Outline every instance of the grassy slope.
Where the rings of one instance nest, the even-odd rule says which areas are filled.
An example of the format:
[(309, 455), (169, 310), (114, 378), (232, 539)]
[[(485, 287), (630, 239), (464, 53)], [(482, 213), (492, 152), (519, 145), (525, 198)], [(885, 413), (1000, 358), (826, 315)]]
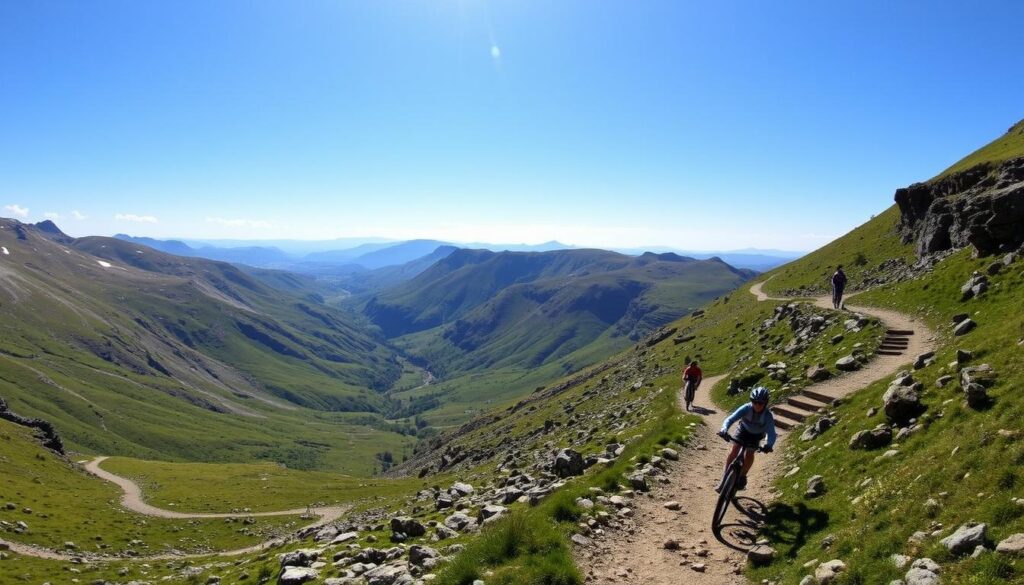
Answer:
[(935, 177), (933, 181), (981, 164), (996, 164), (1017, 157), (1024, 156), (1024, 119), (1010, 128), (1004, 135), (963, 158)]
[(172, 507), (178, 511), (215, 512), (244, 508), (257, 512), (297, 508), (308, 505), (317, 506), (351, 503), (358, 507), (368, 499), (405, 497), (435, 482), (437, 478), (426, 480), (405, 479), (391, 480), (352, 477), (323, 472), (308, 472), (291, 470), (272, 464), (228, 464), (170, 463), (123, 458), (111, 458), (103, 463), (103, 469), (135, 480), (142, 488), (148, 502), (159, 507)]
[[(83, 551), (114, 553), (134, 550), (143, 555), (164, 552), (170, 549), (192, 552), (238, 548), (252, 545), (286, 532), (303, 523), (296, 517), (263, 518), (246, 525), (240, 521), (159, 519), (127, 512), (118, 505), (120, 491), (115, 485), (92, 477), (39, 446), (26, 428), (0, 420), (0, 458), (4, 471), (0, 478), (0, 504), (14, 503), (14, 511), (0, 506), (0, 521), (12, 523), (26, 521), (30, 530), (20, 535), (5, 529), (0, 534), (4, 539), (62, 550), (64, 542), (73, 542)], [(144, 546), (131, 545), (130, 540), (144, 541)], [(22, 512), (25, 507), (31, 509), (31, 513)]]
[(893, 259), (900, 259), (912, 263), (914, 259), (913, 247), (902, 244), (895, 230), (899, 219), (899, 209), (895, 205), (842, 237), (799, 259), (767, 273), (772, 279), (763, 286), (764, 291), (778, 296), (793, 291), (808, 294), (822, 294), (831, 290), (830, 278), (838, 265), (842, 265), (849, 279), (848, 290), (857, 290), (864, 275), (878, 268), (880, 263)]

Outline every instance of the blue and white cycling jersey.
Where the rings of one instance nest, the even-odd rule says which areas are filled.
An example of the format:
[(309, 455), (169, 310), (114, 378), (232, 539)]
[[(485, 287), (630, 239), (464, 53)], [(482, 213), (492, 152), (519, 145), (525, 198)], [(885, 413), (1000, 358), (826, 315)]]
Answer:
[(722, 431), (726, 433), (735, 422), (740, 421), (740, 428), (750, 434), (757, 435), (767, 435), (766, 447), (773, 447), (776, 440), (776, 430), (773, 416), (770, 410), (766, 407), (760, 414), (756, 413), (752, 404), (748, 402), (737, 409), (723, 422)]

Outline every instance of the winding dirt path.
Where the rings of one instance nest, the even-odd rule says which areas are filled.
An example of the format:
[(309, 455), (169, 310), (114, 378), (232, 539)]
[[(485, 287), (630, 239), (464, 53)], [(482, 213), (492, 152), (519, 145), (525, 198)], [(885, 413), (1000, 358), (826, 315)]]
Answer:
[[(250, 513), (188, 513), (163, 509), (145, 503), (142, 497), (141, 488), (131, 480), (104, 470), (99, 465), (109, 457), (102, 456), (95, 458), (84, 465), (85, 470), (102, 479), (118, 485), (124, 491), (121, 501), (123, 507), (134, 512), (147, 516), (171, 519), (208, 519), (285, 516), (297, 516), (309, 513), (319, 517), (317, 521), (303, 527), (302, 530), (321, 527), (340, 518), (351, 506), (301, 508), (279, 511)], [(124, 558), (80, 553), (71, 554), (37, 546), (17, 543), (0, 539), (0, 549), (5, 548), (17, 554), (52, 560), (69, 561), (75, 558), (88, 558), (94, 561), (104, 561), (129, 560)], [(221, 552), (181, 554), (164, 554), (142, 557), (132, 557), (131, 560), (145, 561), (222, 556), (235, 556), (256, 552), (279, 545), (282, 539), (277, 538), (251, 546)]]
[[(705, 379), (695, 397), (695, 410), (706, 422), (695, 433), (694, 447), (681, 454), (681, 461), (670, 470), (670, 484), (657, 486), (649, 494), (636, 496), (633, 503), (634, 515), (625, 528), (595, 542), (594, 548), (577, 550), (577, 560), (589, 583), (686, 584), (701, 585), (746, 583), (743, 573), (746, 552), (753, 544), (767, 503), (774, 499), (770, 488), (779, 470), (780, 459), (772, 455), (758, 455), (750, 475), (749, 485), (738, 500), (743, 512), (731, 507), (723, 524), (720, 540), (711, 532), (710, 523), (717, 496), (713, 489), (721, 477), (726, 456), (730, 446), (715, 435), (728, 413), (717, 408), (710, 400), (709, 391), (723, 375)], [(886, 328), (912, 330), (907, 351), (901, 356), (877, 355), (861, 369), (811, 386), (815, 392), (838, 398), (859, 390), (876, 380), (895, 373), (917, 355), (933, 349), (934, 335), (925, 325), (906, 315), (883, 309), (849, 306), (849, 310), (878, 318)], [(760, 301), (800, 300), (773, 298), (762, 292), (760, 281), (749, 288)], [(831, 309), (831, 296), (810, 299), (815, 305)], [(783, 449), (789, 433), (780, 429), (775, 451)], [(663, 506), (668, 501), (680, 502), (681, 510), (672, 512)], [(679, 550), (666, 550), (663, 545), (670, 540), (678, 541)]]

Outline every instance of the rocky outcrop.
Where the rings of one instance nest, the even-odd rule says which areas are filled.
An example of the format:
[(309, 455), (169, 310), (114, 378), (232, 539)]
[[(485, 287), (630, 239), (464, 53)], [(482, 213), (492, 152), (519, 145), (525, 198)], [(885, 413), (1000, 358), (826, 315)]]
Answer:
[(38, 419), (24, 417), (10, 411), (4, 399), (0, 397), (0, 419), (4, 419), (19, 425), (35, 429), (37, 435), (44, 447), (64, 456), (64, 449), (62, 441), (53, 425), (49, 421)]
[[(995, 165), (981, 165), (931, 182), (914, 184), (896, 191), (895, 200), (901, 213), (899, 228), (905, 243), (915, 242), (918, 257), (954, 248), (973, 246), (983, 255), (1015, 250), (1024, 243), (1024, 158), (1017, 158)], [(1024, 127), (1016, 127), (1012, 131), (1024, 131)]]

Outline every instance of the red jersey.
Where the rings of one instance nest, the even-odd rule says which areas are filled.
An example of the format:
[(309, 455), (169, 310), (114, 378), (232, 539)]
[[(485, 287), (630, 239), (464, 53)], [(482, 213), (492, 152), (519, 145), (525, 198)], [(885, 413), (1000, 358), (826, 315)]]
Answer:
[(683, 380), (696, 380), (702, 378), (702, 372), (700, 368), (696, 366), (689, 366), (683, 370)]

